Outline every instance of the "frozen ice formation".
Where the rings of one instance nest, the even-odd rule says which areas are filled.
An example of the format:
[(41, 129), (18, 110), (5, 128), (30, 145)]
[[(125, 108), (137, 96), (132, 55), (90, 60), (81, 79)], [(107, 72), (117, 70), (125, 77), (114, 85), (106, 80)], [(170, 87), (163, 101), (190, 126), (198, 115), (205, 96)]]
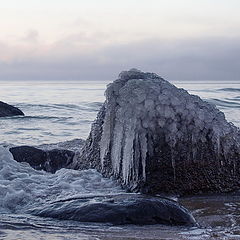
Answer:
[(74, 165), (75, 169), (96, 168), (106, 176), (113, 176), (119, 180), (132, 191), (140, 191), (150, 193), (170, 193), (189, 194), (203, 192), (224, 192), (239, 189), (239, 168), (240, 138), (239, 129), (232, 124), (226, 121), (224, 114), (214, 106), (202, 100), (197, 96), (191, 95), (183, 89), (179, 89), (154, 73), (146, 73), (134, 69), (120, 73), (119, 78), (107, 86), (106, 94), (106, 100), (94, 123), (81, 155), (76, 159)]

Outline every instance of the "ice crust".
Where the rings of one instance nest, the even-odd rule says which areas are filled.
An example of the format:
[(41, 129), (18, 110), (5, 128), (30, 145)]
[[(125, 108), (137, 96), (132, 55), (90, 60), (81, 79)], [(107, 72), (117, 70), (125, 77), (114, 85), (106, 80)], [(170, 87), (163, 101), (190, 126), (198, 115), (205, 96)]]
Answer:
[[(204, 153), (200, 146), (203, 145), (209, 146), (216, 156), (221, 156), (222, 159), (227, 160), (233, 151), (239, 151), (239, 130), (232, 124), (227, 122), (223, 113), (218, 110), (215, 106), (202, 100), (197, 96), (191, 95), (183, 89), (179, 89), (154, 73), (145, 73), (135, 69), (122, 72), (117, 80), (109, 84), (105, 93), (106, 97), (106, 101), (103, 109), (104, 113), (104, 119), (97, 119), (92, 129), (90, 136), (93, 143), (98, 137), (101, 128), (101, 138), (99, 144), (101, 167), (102, 172), (109, 172), (109, 168), (112, 168), (112, 174), (118, 178), (122, 179), (123, 183), (132, 185), (146, 181), (146, 166), (148, 161), (155, 156), (157, 151), (162, 151), (155, 149), (164, 142), (171, 150), (171, 155), (170, 159), (174, 174), (174, 182), (175, 180), (175, 169), (178, 152), (178, 146), (182, 143), (187, 143), (191, 145), (191, 149), (186, 151), (185, 160), (198, 161)], [(98, 128), (98, 132), (94, 130)]]
[(110, 179), (103, 178), (101, 174), (95, 170), (92, 169), (80, 171), (69, 169), (62, 169), (53, 174), (42, 171), (35, 170), (26, 163), (19, 163), (14, 160), (11, 153), (6, 149), (0, 146), (0, 213), (27, 213), (29, 209), (33, 208), (52, 201), (63, 200), (71, 196), (72, 198), (76, 197), (101, 195), (104, 196), (108, 194), (123, 192), (120, 187), (120, 186)]

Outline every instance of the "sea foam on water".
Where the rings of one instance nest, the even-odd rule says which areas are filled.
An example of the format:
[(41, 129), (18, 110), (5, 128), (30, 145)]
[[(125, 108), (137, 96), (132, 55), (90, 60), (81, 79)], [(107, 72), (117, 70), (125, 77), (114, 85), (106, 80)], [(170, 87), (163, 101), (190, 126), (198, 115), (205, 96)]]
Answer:
[(26, 163), (19, 163), (14, 160), (11, 154), (7, 149), (0, 147), (0, 213), (22, 213), (27, 212), (30, 208), (35, 207), (47, 202), (62, 200), (71, 197), (75, 197), (100, 195), (104, 195), (122, 192), (121, 188), (113, 181), (111, 179), (103, 178), (101, 174), (92, 169), (88, 170), (79, 171), (68, 169), (62, 169), (53, 174), (42, 171), (35, 170)]

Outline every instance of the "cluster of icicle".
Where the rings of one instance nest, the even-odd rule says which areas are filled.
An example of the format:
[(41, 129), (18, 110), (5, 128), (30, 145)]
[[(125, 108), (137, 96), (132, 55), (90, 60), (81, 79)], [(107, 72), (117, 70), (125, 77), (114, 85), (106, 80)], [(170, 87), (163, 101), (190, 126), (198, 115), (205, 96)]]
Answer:
[[(158, 138), (158, 134), (163, 134), (167, 144), (173, 149), (177, 143), (190, 135), (191, 146), (197, 145), (200, 140), (203, 143), (207, 141), (206, 137), (210, 138), (213, 145), (216, 155), (228, 153), (235, 140), (229, 141), (224, 141), (224, 146), (221, 139), (236, 135), (237, 128), (226, 121), (223, 113), (219, 111), (216, 107), (202, 100), (198, 96), (190, 95), (187, 91), (178, 88), (163, 79), (157, 75), (152, 73), (145, 73), (135, 69), (121, 73), (118, 79), (108, 86), (106, 91), (105, 116), (102, 128), (102, 136), (99, 144), (101, 165), (103, 170), (106, 161), (111, 162), (113, 175), (122, 179), (125, 184), (141, 179), (142, 181), (146, 181), (146, 167), (147, 155), (151, 156), (153, 152), (151, 141)], [(173, 169), (175, 165), (174, 155), (171, 160)], [(194, 159), (194, 148), (192, 156)]]

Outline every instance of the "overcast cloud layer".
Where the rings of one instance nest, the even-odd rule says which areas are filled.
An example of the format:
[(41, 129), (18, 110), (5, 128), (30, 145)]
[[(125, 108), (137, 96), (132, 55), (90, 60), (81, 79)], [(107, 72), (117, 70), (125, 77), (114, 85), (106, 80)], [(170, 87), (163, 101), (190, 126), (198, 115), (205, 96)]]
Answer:
[(52, 1), (50, 6), (47, 1), (31, 0), (31, 6), (29, 0), (22, 0), (25, 4), (19, 5), (19, 1), (9, 0), (7, 4), (0, 9), (1, 19), (0, 26), (2, 30), (0, 34), (0, 80), (110, 80), (115, 78), (120, 71), (132, 68), (138, 68), (146, 71), (155, 72), (170, 80), (240, 80), (240, 32), (239, 1), (232, 0), (226, 1), (202, 1), (200, 5), (193, 5), (194, 1), (186, 0), (181, 1), (171, 0), (171, 4), (166, 4), (166, 1), (146, 0), (139, 1), (129, 0), (124, 0), (116, 6), (108, 0), (103, 0), (101, 4), (94, 0), (89, 0), (90, 4), (86, 4), (82, 1), (69, 0), (72, 4), (65, 5), (66, 1)]

